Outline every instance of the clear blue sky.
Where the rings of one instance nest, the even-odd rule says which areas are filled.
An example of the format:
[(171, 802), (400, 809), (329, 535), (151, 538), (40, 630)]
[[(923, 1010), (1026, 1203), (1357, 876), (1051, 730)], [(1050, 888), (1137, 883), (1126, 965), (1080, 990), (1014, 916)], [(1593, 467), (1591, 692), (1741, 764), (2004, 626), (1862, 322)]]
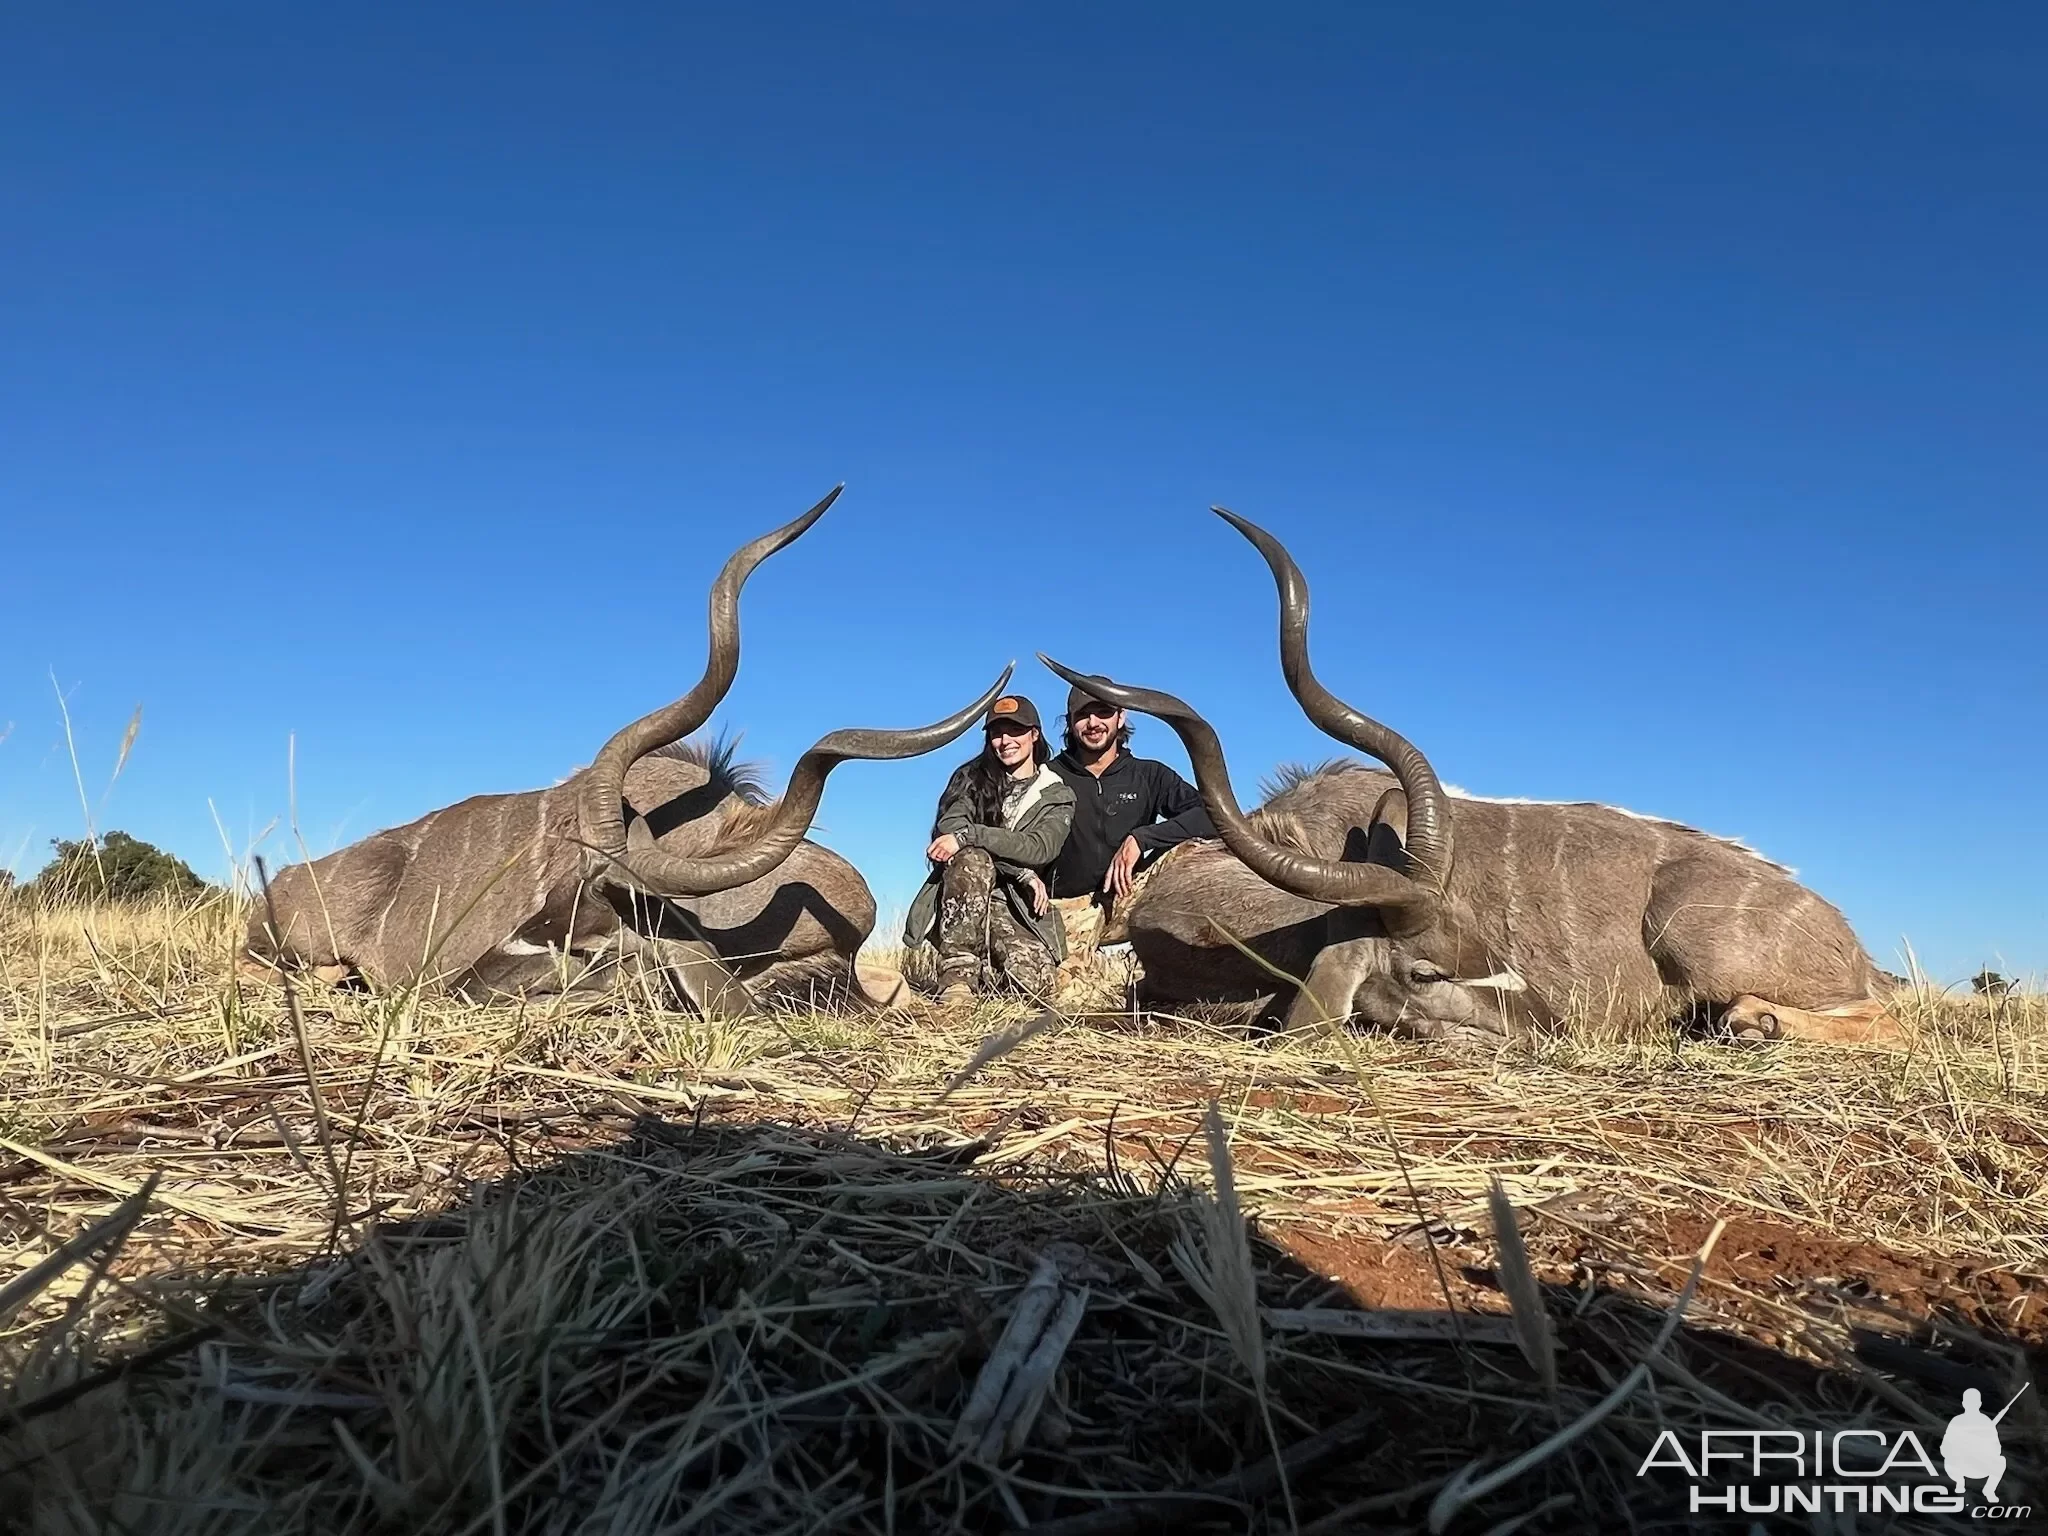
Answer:
[[(0, 860), (26, 874), (82, 823), (50, 675), (67, 691), (95, 801), (138, 702), (141, 737), (98, 818), (224, 872), (209, 796), (238, 845), (287, 809), (287, 740), (296, 738), (299, 822), (316, 852), (472, 793), (542, 786), (577, 767), (621, 721), (683, 690), (701, 667), (705, 584), (730, 548), (847, 480), (840, 506), (749, 589), (742, 675), (719, 717), (777, 772), (828, 728), (926, 722), (974, 696), (1008, 658), (1048, 716), (1063, 698), (1032, 652), (1179, 692), (1212, 714), (1247, 788), (1278, 760), (1329, 755), (1281, 687), (1266, 572), (1206, 505), (1229, 504), (1289, 541), (1315, 589), (1314, 646), (1327, 681), (1422, 744), (1448, 779), (1480, 793), (1608, 800), (1749, 839), (1843, 906), (1883, 963), (1909, 938), (1934, 974), (2048, 970), (2043, 484), (2048, 464), (2048, 19), (2016, 6), (1127, 6), (419, 7), (402, 14), (204, 5), (18, 11), (0, 25), (0, 730)], [(836, 774), (818, 834), (865, 869), (886, 908), (908, 901), (936, 789), (962, 752)], [(1184, 763), (1164, 727), (1146, 724), (1139, 746)]]

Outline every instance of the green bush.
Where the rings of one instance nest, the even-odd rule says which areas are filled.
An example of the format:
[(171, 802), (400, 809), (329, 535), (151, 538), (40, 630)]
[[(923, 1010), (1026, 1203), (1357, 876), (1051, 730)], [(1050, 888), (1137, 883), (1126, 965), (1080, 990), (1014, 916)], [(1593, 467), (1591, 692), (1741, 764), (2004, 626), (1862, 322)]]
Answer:
[(162, 893), (183, 894), (206, 890), (206, 884), (182, 860), (124, 832), (111, 831), (98, 840), (97, 853), (91, 840), (51, 840), (56, 855), (27, 888), (41, 900), (137, 899)]

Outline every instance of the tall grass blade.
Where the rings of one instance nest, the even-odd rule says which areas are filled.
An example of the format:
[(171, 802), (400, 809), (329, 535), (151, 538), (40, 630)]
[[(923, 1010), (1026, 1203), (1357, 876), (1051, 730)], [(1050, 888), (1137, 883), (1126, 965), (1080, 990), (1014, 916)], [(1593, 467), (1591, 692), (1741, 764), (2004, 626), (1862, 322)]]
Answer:
[(1500, 1257), (1500, 1279), (1511, 1304), (1511, 1313), (1521, 1351), (1539, 1377), (1547, 1396), (1555, 1400), (1558, 1387), (1555, 1342), (1547, 1310), (1520, 1232), (1515, 1209), (1496, 1176), (1489, 1179), (1488, 1208)]
[(106, 791), (102, 797), (102, 806), (122, 774), (138, 735), (143, 713), (143, 707), (139, 702), (135, 707), (121, 740), (112, 774)]

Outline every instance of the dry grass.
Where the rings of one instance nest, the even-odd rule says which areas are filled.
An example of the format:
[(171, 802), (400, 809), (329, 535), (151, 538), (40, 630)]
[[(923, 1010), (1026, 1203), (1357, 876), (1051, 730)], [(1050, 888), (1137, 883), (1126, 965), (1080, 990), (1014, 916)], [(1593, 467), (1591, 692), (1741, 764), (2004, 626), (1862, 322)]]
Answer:
[[(308, 995), (304, 1054), (278, 995), (233, 981), (234, 905), (35, 912), (0, 898), (0, 1228), (7, 1236), (0, 1508), (35, 1532), (989, 1531), (1108, 1513), (1138, 1530), (1136, 1496), (1206, 1487), (1170, 1519), (1240, 1530), (1424, 1529), (1430, 1511), (1476, 1532), (1528, 1514), (1527, 1531), (1683, 1527), (1685, 1480), (1633, 1474), (1659, 1427), (1865, 1424), (1937, 1435), (1966, 1380), (2002, 1402), (2038, 1364), (2048, 1301), (2048, 1005), (2039, 995), (1912, 1001), (1910, 1053), (1578, 1034), (1481, 1061), (1374, 1037), (1260, 1041), (1219, 1025), (1114, 1012), (1041, 1031), (940, 1100), (988, 1032), (1023, 1015), (994, 1005), (971, 1017), (789, 1015), (746, 1025), (560, 999), (489, 1010), (412, 996)], [(1023, 1454), (990, 1465), (951, 1447), (963, 1407), (1027, 1280), (1050, 1255), (1072, 1305)], [(2044, 1504), (2039, 1385), (2007, 1420), (2014, 1490)], [(1449, 1509), (1474, 1459), (1490, 1466), (1558, 1441), (1462, 1514)], [(1497, 1184), (1520, 1220), (1513, 1328), (1499, 1278)], [(1729, 1222), (1679, 1327), (1672, 1303), (1711, 1227)], [(1554, 1353), (1554, 1391), (1513, 1345), (1541, 1337)], [(1592, 1417), (1638, 1367), (1644, 1382)], [(1349, 1307), (1381, 1309), (1367, 1338)]]

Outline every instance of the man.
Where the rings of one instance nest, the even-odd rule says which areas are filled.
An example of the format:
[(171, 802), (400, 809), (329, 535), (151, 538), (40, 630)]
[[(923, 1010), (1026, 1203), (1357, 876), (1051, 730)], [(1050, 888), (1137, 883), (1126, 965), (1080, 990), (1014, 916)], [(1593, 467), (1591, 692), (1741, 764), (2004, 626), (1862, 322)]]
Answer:
[(1217, 836), (1196, 789), (1165, 763), (1137, 757), (1126, 751), (1132, 731), (1122, 710), (1076, 686), (1068, 695), (1065, 750), (1049, 764), (1074, 790), (1076, 803), (1071, 830), (1052, 871), (1051, 896), (1065, 926), (1070, 956), (1080, 960), (1100, 943), (1121, 942), (1123, 913), (1155, 859), (1183, 841)]

